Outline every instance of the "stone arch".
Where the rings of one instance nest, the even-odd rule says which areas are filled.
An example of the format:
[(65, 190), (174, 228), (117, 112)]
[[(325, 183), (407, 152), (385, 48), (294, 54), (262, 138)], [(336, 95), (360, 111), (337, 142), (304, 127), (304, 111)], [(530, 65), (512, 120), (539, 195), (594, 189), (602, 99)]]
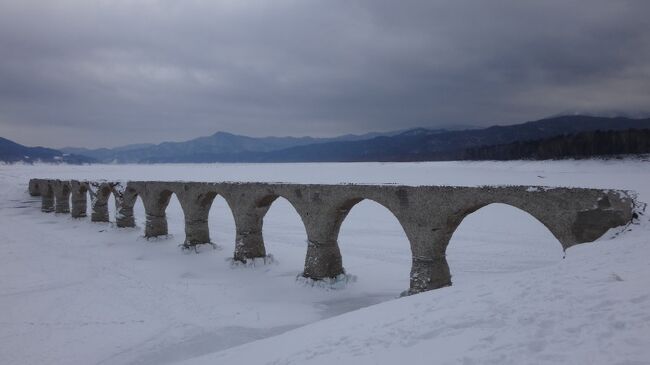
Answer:
[(255, 200), (255, 207), (262, 212), (262, 220), (272, 205), (278, 198), (282, 198), (288, 202), (295, 211), (300, 217), (304, 226), (305, 217), (304, 216), (305, 212), (302, 208), (301, 204), (293, 200), (292, 197), (285, 194), (277, 193), (271, 193), (264, 195)]
[[(548, 214), (549, 211), (558, 211), (554, 205), (558, 202), (530, 199), (522, 199), (515, 195), (483, 194), (479, 196), (464, 196), (462, 191), (452, 198), (457, 203), (443, 208), (432, 207), (423, 214), (429, 217), (430, 222), (426, 224), (410, 224), (405, 228), (410, 241), (413, 253), (413, 260), (411, 272), (411, 285), (408, 294), (414, 294), (424, 291), (452, 285), (450, 269), (446, 257), (446, 251), (452, 236), (465, 217), (488, 205), (495, 203), (504, 204), (520, 210), (532, 216), (550, 231), (565, 249), (570, 246), (572, 237), (566, 235), (567, 227), (573, 223)], [(416, 221), (416, 217), (412, 217), (411, 221)], [(457, 202), (466, 201), (463, 205)], [(453, 191), (449, 194), (453, 196)]]
[[(387, 204), (372, 198), (358, 198), (349, 200), (340, 205), (336, 224), (333, 230), (340, 250), (345, 271), (358, 275), (361, 281), (364, 275), (373, 278), (374, 283), (369, 283), (365, 285), (379, 285), (382, 291), (389, 289), (395, 293), (399, 293), (408, 287), (408, 273), (410, 268), (412, 253), (411, 244), (404, 225), (399, 216)], [(386, 269), (379, 274), (373, 271), (363, 271), (367, 265), (355, 266), (355, 261), (349, 259), (351, 253), (361, 257), (372, 255), (374, 250), (381, 250), (385, 252), (391, 252), (391, 263), (386, 263)], [(355, 244), (350, 238), (359, 237), (360, 244)], [(385, 229), (377, 231), (376, 230), (384, 227)], [(351, 236), (351, 232), (358, 235)]]
[(214, 197), (211, 198), (206, 218), (207, 222), (207, 229), (209, 233), (210, 242), (216, 244), (221, 244), (232, 245), (233, 252), (236, 239), (236, 227), (233, 207), (229, 199), (224, 195), (219, 192), (215, 192)]
[(373, 202), (389, 211), (393, 217), (397, 220), (404, 234), (408, 236), (405, 226), (400, 218), (401, 214), (392, 209), (390, 205), (378, 199), (360, 196), (359, 197), (349, 198), (344, 201), (334, 209), (335, 215), (332, 233), (338, 238), (340, 231), (342, 225), (352, 209), (358, 204), (365, 200)]
[[(456, 277), (460, 268), (466, 271), (495, 272), (517, 271), (526, 268), (540, 267), (561, 259), (563, 255), (563, 246), (554, 233), (540, 220), (528, 212), (514, 205), (497, 202), (483, 205), (480, 209), (475, 209), (463, 217), (461, 223), (456, 226), (445, 249), (445, 255), (450, 265), (451, 274)], [(475, 252), (481, 252), (477, 257)], [(462, 236), (471, 232), (471, 235)]]
[[(378, 194), (374, 191), (368, 191), (368, 189), (359, 189), (355, 186), (337, 186), (333, 189), (326, 188), (319, 191), (313, 191), (310, 195), (311, 199), (308, 203), (306, 210), (309, 214), (305, 221), (308, 234), (308, 249), (303, 276), (315, 279), (333, 278), (345, 273), (342, 262), (342, 258), (338, 242), (338, 237), (342, 223), (355, 205), (364, 200), (370, 200), (386, 208), (397, 220), (411, 243), (411, 238), (404, 222), (405, 212), (409, 209), (400, 209), (399, 195), (391, 194), (383, 195), (384, 191)], [(321, 199), (321, 196), (327, 196), (327, 200)]]
[[(270, 195), (258, 201), (258, 209), (262, 209), (261, 220), (261, 227), (263, 235), (267, 234), (278, 227), (275, 224), (280, 223), (280, 225), (287, 223), (290, 225), (299, 225), (299, 228), (294, 228), (304, 235), (304, 239), (301, 239), (302, 244), (306, 241), (307, 231), (305, 212), (300, 204), (297, 204), (283, 194), (276, 194), (274, 195)], [(280, 222), (267, 219), (269, 211), (273, 213), (271, 218), (277, 217), (277, 212), (279, 211), (293, 218), (289, 220), (283, 220)], [(298, 223), (296, 223), (295, 217), (297, 217)], [(272, 227), (270, 223), (275, 223)], [(282, 210), (284, 206), (285, 210)]]
[[(557, 240), (564, 250), (568, 247), (565, 243), (562, 229), (563, 227), (558, 226), (556, 222), (551, 221), (544, 216), (540, 214), (540, 208), (536, 209), (531, 209), (527, 206), (516, 202), (505, 200), (490, 200), (462, 207), (459, 209), (448, 215), (446, 228), (448, 239), (441, 242), (446, 250), (448, 244), (450, 239), (466, 217), (483, 208), (495, 204), (502, 204), (511, 207), (531, 216), (538, 222), (544, 226)], [(543, 211), (544, 207), (541, 208)]]
[(217, 190), (210, 188), (206, 188), (206, 184), (198, 184), (185, 184), (182, 189), (175, 190), (175, 194), (180, 204), (184, 220), (185, 239), (182, 247), (187, 248), (201, 244), (205, 244), (212, 243), (209, 228), (208, 221), (210, 210), (214, 201), (219, 194)]
[(300, 218), (304, 228), (307, 232), (306, 213), (302, 204), (286, 194), (274, 191), (267, 191), (262, 194), (255, 195), (242, 200), (235, 201), (231, 204), (232, 199), (225, 196), (224, 197), (231, 207), (235, 221), (236, 227), (236, 238), (234, 259), (238, 261), (245, 262), (249, 259), (264, 257), (267, 255), (263, 235), (263, 220), (272, 204), (280, 197), (288, 201)]

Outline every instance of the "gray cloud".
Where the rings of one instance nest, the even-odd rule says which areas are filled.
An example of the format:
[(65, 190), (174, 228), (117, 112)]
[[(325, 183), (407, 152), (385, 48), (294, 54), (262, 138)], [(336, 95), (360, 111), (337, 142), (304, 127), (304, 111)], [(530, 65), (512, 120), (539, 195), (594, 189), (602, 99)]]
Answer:
[(251, 135), (328, 135), (435, 125), (512, 123), (564, 112), (648, 111), (650, 88), (650, 2), (643, 0), (549, 0), (541, 2), (507, 1), (264, 1), (28, 1), (0, 2), (0, 135), (28, 144), (102, 146), (187, 139), (221, 130)]

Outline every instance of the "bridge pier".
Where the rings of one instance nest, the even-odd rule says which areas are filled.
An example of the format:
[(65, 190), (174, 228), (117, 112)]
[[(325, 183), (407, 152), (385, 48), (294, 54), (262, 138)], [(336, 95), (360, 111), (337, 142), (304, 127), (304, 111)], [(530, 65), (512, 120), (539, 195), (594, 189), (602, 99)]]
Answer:
[(88, 189), (91, 199), (91, 222), (109, 222), (108, 199), (110, 195), (111, 190), (110, 185), (104, 182), (99, 183), (88, 183)]
[(88, 191), (87, 184), (83, 182), (73, 180), (70, 182), (71, 190), (71, 216), (75, 218), (87, 217), (87, 195)]
[(57, 180), (53, 183), (53, 187), (55, 199), (55, 213), (70, 213), (70, 189), (69, 182)]
[(133, 212), (133, 206), (129, 206), (125, 205), (123, 201), (116, 199), (116, 226), (119, 228), (131, 228), (135, 227), (135, 220)]
[[(321, 197), (317, 194), (317, 198), (304, 206), (306, 219), (303, 219), (307, 233), (307, 248), (303, 276), (315, 280), (320, 280), (330, 278), (334, 278), (345, 273), (342, 262), (342, 258), (338, 242), (338, 236), (341, 222), (347, 214), (349, 210), (331, 209), (331, 206), (325, 206), (322, 202)], [(338, 206), (335, 202), (332, 206)]]
[(234, 260), (246, 263), (248, 259), (262, 258), (267, 256), (262, 231), (263, 214), (261, 217), (259, 212), (249, 211), (249, 213), (240, 213), (236, 210), (234, 211), (236, 230), (236, 238), (234, 256)]
[(202, 244), (207, 244), (211, 243), (208, 221), (209, 213), (212, 204), (217, 194), (209, 188), (208, 184), (200, 183), (189, 183), (184, 185), (182, 189), (177, 189), (176, 194), (178, 198), (184, 214), (185, 230), (185, 239), (183, 246), (187, 248)]
[(39, 180), (37, 179), (30, 179), (28, 189), (30, 196), (40, 196), (41, 194), (39, 188)]
[(160, 236), (164, 236), (168, 234), (168, 227), (165, 213), (163, 211), (162, 215), (157, 215), (149, 213), (146, 214), (145, 231), (145, 237), (150, 238)]
[(207, 244), (211, 243), (207, 216), (186, 215), (185, 220), (185, 236), (184, 247), (190, 247), (202, 244)]
[(440, 288), (452, 285), (450, 270), (445, 255), (441, 255), (436, 257), (412, 257), (412, 265), (410, 273), (410, 285), (409, 289), (406, 293), (409, 295), (416, 294), (421, 292)]
[(169, 203), (171, 197), (172, 191), (166, 187), (169, 183), (152, 184), (143, 182), (135, 183), (135, 190), (142, 200), (145, 210), (146, 217), (145, 226), (145, 238), (151, 238), (161, 236), (166, 236), (168, 233), (168, 228), (167, 219), (165, 211)]
[(308, 238), (308, 244), (303, 275), (304, 277), (319, 280), (330, 278), (334, 278), (345, 273), (342, 263), (342, 258), (338, 244), (336, 241), (332, 242), (321, 242)]
[(450, 229), (449, 223), (455, 213), (452, 209), (444, 208), (442, 204), (428, 204), (421, 202), (414, 204), (417, 208), (412, 211), (402, 212), (400, 221), (409, 240), (412, 256), (410, 275), (410, 283), (408, 291), (402, 293), (409, 295), (452, 285), (452, 278), (446, 256), (446, 250), (456, 226)]
[(135, 220), (133, 212), (133, 209), (137, 196), (134, 189), (127, 187), (120, 183), (116, 183), (112, 189), (115, 198), (116, 212), (115, 220), (117, 228), (130, 228), (135, 227)]
[(55, 210), (54, 206), (55, 202), (54, 193), (50, 181), (39, 181), (39, 189), (41, 196), (42, 201), (41, 206), (41, 212), (52, 212)]
[(279, 196), (274, 192), (267, 190), (262, 187), (253, 191), (241, 185), (235, 185), (223, 190), (221, 193), (231, 209), (235, 223), (236, 234), (235, 243), (235, 248), (233, 256), (233, 260), (245, 263), (250, 259), (263, 258), (267, 256), (263, 234), (263, 219), (272, 204)]
[(244, 228), (237, 228), (236, 233), (236, 240), (235, 245), (234, 260), (246, 263), (248, 259), (262, 258), (267, 256), (263, 236), (261, 230), (248, 230)]

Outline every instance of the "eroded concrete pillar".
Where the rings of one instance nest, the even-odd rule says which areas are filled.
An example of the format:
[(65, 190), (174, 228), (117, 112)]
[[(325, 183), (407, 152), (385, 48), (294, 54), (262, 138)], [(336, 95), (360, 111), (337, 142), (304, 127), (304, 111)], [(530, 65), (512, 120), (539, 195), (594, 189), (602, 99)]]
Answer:
[(132, 188), (128, 187), (128, 184), (122, 183), (116, 183), (113, 187), (112, 191), (115, 198), (116, 211), (116, 215), (115, 219), (117, 228), (130, 228), (135, 227), (135, 220), (133, 212), (133, 208), (137, 197), (136, 191)]
[(55, 201), (54, 194), (51, 184), (47, 181), (41, 180), (39, 183), (39, 187), (41, 195), (42, 202), (41, 211), (44, 212), (52, 212), (55, 210), (54, 205)]
[(168, 227), (165, 212), (157, 214), (153, 213), (146, 213), (145, 233), (145, 237), (151, 238), (152, 237), (163, 236), (168, 234)]
[(338, 243), (338, 228), (334, 220), (335, 216), (325, 216), (323, 212), (318, 212), (311, 211), (308, 216), (314, 216), (319, 213), (322, 219), (311, 219), (305, 222), (308, 241), (307, 250), (303, 275), (305, 277), (317, 280), (328, 278), (333, 278), (345, 273), (342, 262), (342, 258)]
[(431, 257), (412, 257), (412, 265), (410, 273), (410, 286), (408, 292), (409, 295), (452, 285), (450, 269), (444, 254)]
[(87, 183), (74, 180), (70, 181), (71, 191), (71, 216), (74, 218), (81, 218), (87, 216), (87, 194), (88, 192)]
[(144, 183), (137, 183), (133, 185), (137, 187), (137, 194), (141, 197), (145, 210), (146, 215), (145, 230), (145, 237), (150, 238), (160, 236), (164, 236), (168, 234), (168, 225), (165, 211), (170, 200), (172, 191), (167, 185), (171, 185), (174, 183), (163, 183), (148, 182)]
[(88, 184), (88, 190), (91, 200), (91, 222), (109, 222), (108, 199), (111, 192), (111, 186), (105, 182), (92, 182)]
[(230, 207), (231, 207), (236, 227), (236, 238), (234, 256), (234, 260), (246, 263), (249, 259), (262, 258), (267, 256), (263, 234), (263, 219), (272, 204), (279, 196), (276, 192), (269, 190), (263, 184), (258, 189), (237, 188), (224, 196)]
[(55, 199), (55, 213), (70, 213), (70, 187), (69, 182), (65, 181), (57, 180), (53, 183), (53, 187)]
[(213, 201), (216, 196), (216, 192), (211, 191), (208, 184), (196, 183), (190, 183), (185, 185), (176, 193), (184, 213), (185, 235), (184, 247), (189, 247), (201, 244), (207, 244), (211, 243), (208, 221), (209, 211)]
[(333, 278), (345, 273), (342, 263), (342, 258), (339, 247), (337, 242), (320, 242), (313, 239), (308, 239), (308, 245), (303, 276), (311, 279), (318, 280), (328, 278)]
[[(401, 210), (398, 218), (409, 240), (412, 256), (410, 275), (410, 283), (408, 291), (402, 293), (409, 295), (453, 285), (450, 269), (446, 257), (446, 249), (453, 233), (454, 227), (449, 227), (447, 220), (451, 212), (438, 208), (426, 207), (415, 203), (412, 210)], [(419, 214), (413, 215), (414, 211)]]
[(236, 235), (236, 239), (234, 256), (234, 260), (240, 261), (245, 263), (249, 259), (267, 257), (262, 231), (262, 225), (263, 217), (252, 209), (247, 212), (235, 213)]
[(30, 195), (33, 196), (40, 196), (39, 184), (39, 180), (37, 179), (30, 179), (29, 184), (28, 190)]

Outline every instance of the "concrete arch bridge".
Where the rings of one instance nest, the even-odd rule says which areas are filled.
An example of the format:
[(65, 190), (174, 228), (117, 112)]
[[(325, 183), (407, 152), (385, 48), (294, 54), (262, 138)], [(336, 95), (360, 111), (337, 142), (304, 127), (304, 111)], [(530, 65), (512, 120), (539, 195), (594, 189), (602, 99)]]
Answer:
[(553, 188), (529, 186), (494, 186), (472, 187), (375, 185), (339, 185), (272, 183), (131, 181), (127, 182), (32, 179), (29, 183), (29, 194), (42, 197), (42, 212), (70, 213), (74, 217), (85, 217), (87, 213), (87, 197), (91, 199), (91, 221), (109, 222), (108, 200), (111, 195), (115, 197), (116, 209), (115, 223), (119, 227), (135, 227), (133, 208), (138, 196), (142, 200), (146, 214), (145, 237), (153, 237), (167, 234), (167, 221), (165, 211), (172, 194), (176, 195), (182, 207), (185, 223), (185, 243), (187, 247), (211, 242), (207, 216), (213, 201), (218, 194), (224, 198), (232, 211), (236, 228), (236, 242), (234, 259), (242, 262), (267, 255), (262, 232), (263, 218), (274, 200), (281, 196), (291, 203), (301, 218), (306, 230), (308, 241), (303, 276), (317, 280), (336, 277), (344, 272), (338, 241), (338, 235), (342, 223), (353, 206), (363, 200), (369, 199), (383, 205), (397, 218), (408, 238), (412, 255), (409, 295), (424, 291), (451, 285), (451, 276), (445, 253), (453, 233), (467, 215), (489, 204), (502, 203), (516, 207), (530, 214), (547, 227), (565, 249), (576, 244), (593, 241), (603, 235), (608, 229), (628, 225), (636, 216), (635, 195), (630, 191), (575, 188)]

